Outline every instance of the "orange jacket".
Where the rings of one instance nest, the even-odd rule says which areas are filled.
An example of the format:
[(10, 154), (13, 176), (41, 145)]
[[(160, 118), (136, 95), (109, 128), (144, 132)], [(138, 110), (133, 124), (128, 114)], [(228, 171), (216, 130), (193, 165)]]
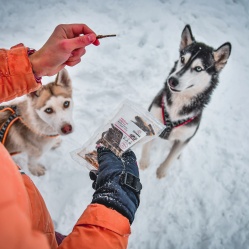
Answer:
[[(98, 204), (92, 204), (88, 206), (77, 222), (72, 231), (63, 241), (59, 247), (58, 246), (55, 237), (53, 224), (51, 218), (44, 202), (39, 192), (28, 176), (24, 174), (21, 175), (12, 159), (2, 144), (0, 142), (0, 185), (1, 189), (0, 200), (0, 249), (47, 249), (51, 248), (66, 249), (82, 248), (87, 249), (112, 249), (126, 248), (130, 231), (130, 225), (128, 219), (117, 212), (102, 205)], [(27, 54), (27, 49), (22, 44), (9, 50), (0, 49), (0, 102), (9, 100), (35, 90), (38, 89), (40, 85), (36, 83)]]

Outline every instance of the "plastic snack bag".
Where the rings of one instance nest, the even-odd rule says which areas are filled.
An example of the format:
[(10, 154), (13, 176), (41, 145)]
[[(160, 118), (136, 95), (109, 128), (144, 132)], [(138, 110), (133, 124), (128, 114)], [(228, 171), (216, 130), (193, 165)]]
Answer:
[(145, 143), (160, 135), (160, 133), (164, 130), (165, 126), (160, 122), (150, 113), (146, 110), (140, 107), (134, 103), (126, 99), (120, 106), (113, 117), (103, 126), (99, 128), (91, 138), (80, 148), (72, 152), (71, 153), (72, 158), (76, 161), (82, 165), (86, 165), (89, 170), (98, 169), (98, 165), (97, 156), (96, 146), (100, 145), (104, 146), (109, 149), (119, 157), (121, 157), (123, 153), (129, 149), (133, 146), (138, 143)]

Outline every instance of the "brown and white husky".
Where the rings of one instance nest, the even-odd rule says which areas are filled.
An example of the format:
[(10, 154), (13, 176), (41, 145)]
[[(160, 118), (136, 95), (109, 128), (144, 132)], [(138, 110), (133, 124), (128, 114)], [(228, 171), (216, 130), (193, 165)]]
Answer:
[(72, 91), (72, 87), (71, 80), (66, 69), (64, 69), (58, 73), (55, 81), (42, 86), (38, 91), (27, 95), (25, 99), (19, 102), (11, 102), (11, 106), (0, 106), (0, 137), (1, 141), (9, 152), (11, 154), (23, 152), (27, 153), (28, 163), (28, 167), (31, 173), (38, 176), (44, 175), (46, 170), (44, 166), (38, 163), (39, 158), (47, 151), (60, 145), (60, 140), (59, 135), (67, 135), (73, 131), (72, 110), (73, 110)]
[[(157, 177), (161, 178), (165, 176), (168, 167), (180, 154), (183, 149), (196, 133), (200, 124), (202, 113), (204, 108), (209, 102), (212, 94), (218, 83), (218, 77), (220, 72), (226, 64), (231, 52), (231, 44), (228, 42), (215, 49), (200, 42), (196, 42), (192, 34), (190, 26), (186, 24), (181, 36), (179, 60), (175, 62), (175, 64), (170, 73), (163, 87), (151, 103), (149, 110), (153, 114), (167, 126), (160, 136), (162, 138), (171, 141), (173, 145), (166, 159), (161, 164), (157, 170)], [(149, 143), (144, 146), (140, 163), (140, 167), (144, 169), (148, 167), (150, 158), (149, 153), (151, 144)]]

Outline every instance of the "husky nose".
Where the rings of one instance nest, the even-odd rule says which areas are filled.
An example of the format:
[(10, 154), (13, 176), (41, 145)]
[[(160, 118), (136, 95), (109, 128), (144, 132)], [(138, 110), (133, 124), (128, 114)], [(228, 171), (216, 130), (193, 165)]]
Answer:
[(170, 77), (168, 81), (170, 86), (172, 87), (176, 87), (179, 83), (177, 79), (173, 77)]
[(61, 129), (62, 133), (67, 134), (71, 133), (72, 131), (72, 126), (69, 124), (64, 125)]

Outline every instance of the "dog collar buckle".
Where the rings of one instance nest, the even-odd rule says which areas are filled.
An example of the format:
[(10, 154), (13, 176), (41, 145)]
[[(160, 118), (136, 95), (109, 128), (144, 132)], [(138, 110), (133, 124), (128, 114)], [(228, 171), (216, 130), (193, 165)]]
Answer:
[(125, 186), (129, 188), (135, 192), (136, 193), (140, 193), (141, 189), (142, 189), (142, 185), (139, 178), (132, 174), (128, 172), (123, 172), (120, 176), (120, 184)]

